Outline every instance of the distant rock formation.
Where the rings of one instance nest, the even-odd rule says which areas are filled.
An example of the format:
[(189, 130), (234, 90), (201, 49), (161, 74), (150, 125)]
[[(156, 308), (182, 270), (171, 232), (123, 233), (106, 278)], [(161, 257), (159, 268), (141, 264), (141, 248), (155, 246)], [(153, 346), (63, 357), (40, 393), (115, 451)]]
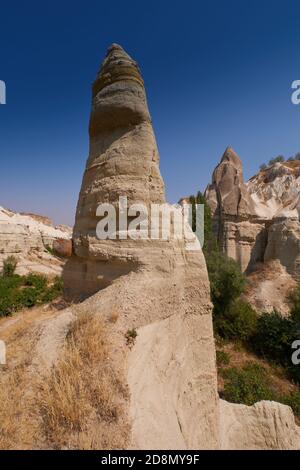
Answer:
[(279, 260), (282, 265), (293, 278), (300, 281), (300, 224), (299, 220), (300, 208), (300, 161), (296, 160), (275, 164), (251, 178), (247, 184), (247, 188), (255, 205), (256, 213), (262, 218), (266, 218), (267, 240), (266, 247), (264, 253), (264, 261)]
[(212, 182), (207, 188), (205, 192), (205, 196), (212, 212), (213, 220), (213, 227), (219, 244), (225, 253), (239, 263), (242, 271), (246, 271), (250, 269), (258, 262), (263, 260), (266, 242), (265, 221), (260, 219), (256, 214), (254, 202), (248, 191), (247, 187), (244, 181), (242, 163), (240, 159), (231, 147), (228, 147), (225, 152), (219, 164), (213, 172)]
[(242, 271), (251, 272), (259, 262), (278, 260), (291, 276), (300, 280), (300, 226), (299, 222), (300, 204), (300, 161), (277, 163), (260, 172), (246, 183), (243, 179), (242, 162), (230, 146), (225, 152), (220, 163), (214, 171), (211, 184), (207, 187), (205, 195), (213, 215), (214, 228), (218, 241), (224, 252), (239, 263)]
[(70, 256), (72, 249), (72, 241), (71, 243), (72, 229), (65, 227), (55, 227), (49, 219), (45, 217), (32, 214), (19, 214), (0, 207), (0, 271), (1, 271), (3, 260), (12, 254), (19, 260), (17, 273), (26, 274), (27, 272), (36, 271), (47, 274), (55, 273), (59, 274), (62, 269), (59, 262), (54, 259), (49, 252), (52, 250), (62, 256)]

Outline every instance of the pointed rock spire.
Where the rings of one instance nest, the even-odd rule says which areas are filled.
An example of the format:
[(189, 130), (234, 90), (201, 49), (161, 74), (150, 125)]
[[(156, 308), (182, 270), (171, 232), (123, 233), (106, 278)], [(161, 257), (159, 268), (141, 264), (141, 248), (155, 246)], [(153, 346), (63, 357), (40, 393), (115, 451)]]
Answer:
[(236, 168), (240, 168), (242, 171), (242, 162), (238, 155), (237, 154), (233, 149), (231, 146), (228, 146), (225, 151), (222, 157), (221, 162), (221, 163), (225, 161), (229, 162), (235, 166)]
[[(133, 259), (137, 252), (135, 244), (133, 249), (129, 248), (130, 242), (124, 239), (121, 244), (122, 248), (116, 249), (116, 242), (109, 240), (98, 240), (95, 230), (100, 219), (96, 217), (97, 207), (102, 203), (110, 203), (118, 210), (119, 198), (126, 195), (128, 204), (138, 203), (148, 206), (152, 203), (165, 203), (164, 187), (159, 168), (159, 156), (146, 99), (144, 84), (137, 64), (119, 45), (113, 44), (109, 49), (93, 86), (93, 96), (90, 123), (90, 149), (78, 202), (73, 238), (74, 257), (80, 271), (70, 282), (80, 284), (85, 278), (85, 289), (91, 291), (99, 290), (99, 280), (94, 270), (101, 270), (101, 280), (107, 277), (104, 272), (108, 265), (96, 265), (95, 261), (107, 261), (121, 257), (124, 268), (120, 268), (114, 272), (120, 274), (123, 269), (128, 270), (130, 266), (128, 259)], [(109, 280), (113, 271), (109, 270)]]

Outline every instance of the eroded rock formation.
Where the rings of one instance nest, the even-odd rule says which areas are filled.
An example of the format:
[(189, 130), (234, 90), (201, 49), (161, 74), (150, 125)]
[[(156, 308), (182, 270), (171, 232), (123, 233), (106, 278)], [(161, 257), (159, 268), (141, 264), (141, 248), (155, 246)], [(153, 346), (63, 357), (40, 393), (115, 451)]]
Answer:
[(218, 405), (215, 357), (208, 278), (204, 258), (201, 252), (185, 251), (185, 240), (99, 240), (96, 235), (97, 218), (96, 213), (98, 204), (108, 202), (118, 207), (119, 196), (126, 196), (129, 204), (142, 203), (149, 207), (151, 203), (165, 203), (164, 187), (159, 168), (159, 157), (146, 100), (143, 81), (136, 64), (119, 45), (112, 45), (96, 79), (93, 89), (93, 101), (90, 124), (90, 152), (79, 198), (73, 241), (75, 254), (68, 264), (65, 275), (67, 291), (80, 295), (98, 292), (93, 298), (105, 316), (118, 311), (117, 329), (122, 332), (119, 339), (121, 348), (127, 330), (137, 330), (137, 339), (124, 365), (131, 397), (128, 411), (132, 420), (131, 448), (217, 448), (219, 444), (218, 429)]
[(205, 196), (211, 209), (213, 217), (213, 225), (219, 244), (223, 250), (230, 257), (234, 259), (240, 264), (242, 271), (247, 271), (259, 261), (263, 260), (266, 241), (265, 221), (256, 215), (255, 205), (248, 191), (244, 181), (242, 163), (240, 159), (231, 147), (228, 147), (225, 152), (219, 164), (213, 172), (212, 182), (207, 188), (205, 192)]
[(300, 205), (300, 161), (295, 161), (275, 164), (260, 172), (246, 183), (243, 178), (242, 167), (242, 162), (233, 150), (229, 147), (225, 152), (220, 163), (214, 171), (211, 185), (207, 187), (205, 195), (213, 215), (214, 228), (218, 241), (224, 252), (239, 263), (242, 271), (249, 272), (256, 268), (257, 263), (278, 260), (291, 276), (295, 279), (300, 279), (300, 225), (299, 221)]

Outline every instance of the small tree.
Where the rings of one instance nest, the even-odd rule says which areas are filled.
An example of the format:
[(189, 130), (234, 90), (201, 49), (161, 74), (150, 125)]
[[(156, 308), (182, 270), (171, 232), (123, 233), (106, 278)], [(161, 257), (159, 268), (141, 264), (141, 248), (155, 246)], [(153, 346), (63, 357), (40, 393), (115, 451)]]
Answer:
[(219, 251), (215, 251), (208, 254), (206, 258), (208, 271), (210, 280), (212, 301), (214, 306), (214, 315), (222, 315), (228, 312), (229, 307), (233, 301), (239, 297), (245, 290), (246, 281), (238, 265), (235, 261)]
[(262, 164), (261, 164), (259, 168), (260, 168), (260, 171), (263, 171), (267, 169), (267, 165), (264, 163)]
[(300, 160), (300, 152), (298, 152), (297, 154), (296, 152), (294, 159), (296, 160)]
[(217, 242), (213, 232), (212, 223), (211, 211), (203, 194), (199, 190), (197, 194), (198, 195), (194, 196), (193, 195), (189, 197), (189, 202), (192, 206), (192, 229), (195, 233), (196, 229), (196, 204), (202, 204), (204, 207), (204, 242), (203, 251), (206, 256), (208, 251), (217, 250)]
[(10, 256), (6, 258), (3, 263), (3, 269), (2, 273), (3, 277), (10, 277), (14, 275), (17, 265), (18, 261), (17, 260), (14, 256)]
[(284, 156), (280, 155), (274, 158), (270, 159), (269, 164), (270, 165), (274, 165), (276, 163), (281, 163), (285, 161), (285, 160)]

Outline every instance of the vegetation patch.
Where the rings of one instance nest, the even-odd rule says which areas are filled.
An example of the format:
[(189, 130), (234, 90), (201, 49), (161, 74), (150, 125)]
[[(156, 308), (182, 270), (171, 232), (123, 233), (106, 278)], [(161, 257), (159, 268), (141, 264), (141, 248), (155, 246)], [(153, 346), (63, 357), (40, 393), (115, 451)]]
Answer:
[(2, 274), (0, 277), (0, 317), (7, 316), (23, 308), (30, 308), (36, 305), (50, 302), (54, 300), (63, 293), (63, 283), (61, 278), (57, 277), (51, 282), (44, 276), (36, 274), (30, 274), (26, 276), (20, 276), (15, 273), (17, 262), (13, 257), (9, 257), (4, 262)]

